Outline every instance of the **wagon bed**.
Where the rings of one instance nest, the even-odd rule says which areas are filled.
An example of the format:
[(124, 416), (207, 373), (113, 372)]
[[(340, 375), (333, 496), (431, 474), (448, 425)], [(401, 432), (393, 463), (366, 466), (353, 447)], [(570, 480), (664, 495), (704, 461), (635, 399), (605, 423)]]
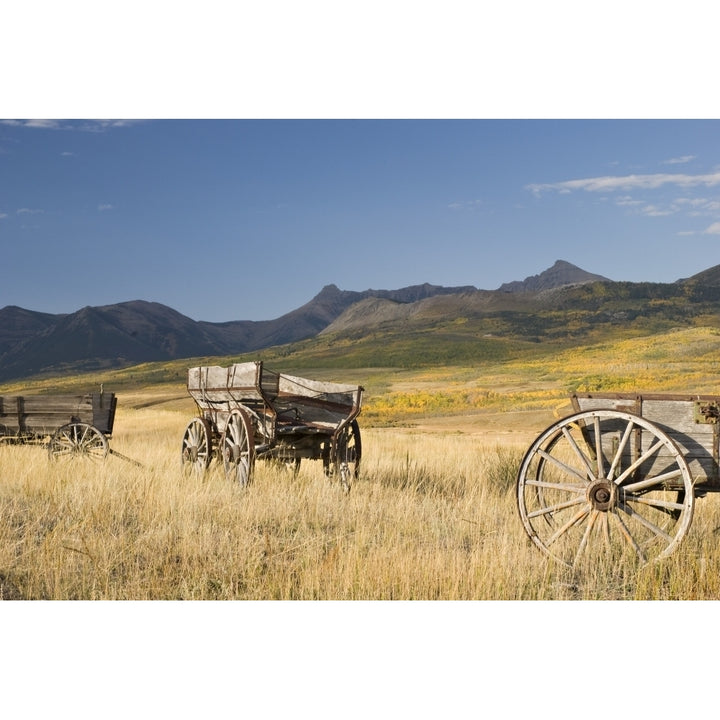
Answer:
[(0, 396), (0, 443), (29, 444), (46, 444), (52, 458), (83, 456), (104, 458), (110, 450), (107, 439), (112, 433), (117, 403), (116, 394), (100, 392), (74, 395), (26, 395)]
[(0, 437), (5, 438), (12, 436), (34, 436), (52, 434), (63, 425), (73, 422), (82, 422), (93, 426), (106, 435), (112, 433), (116, 406), (116, 399), (113, 393), (107, 394), (0, 396)]
[(348, 490), (351, 478), (357, 476), (361, 451), (359, 427), (356, 419), (361, 410), (363, 386), (314, 380), (268, 370), (260, 360), (227, 366), (201, 366), (188, 369), (188, 392), (195, 402), (199, 413), (189, 424), (184, 435), (182, 453), (183, 463), (201, 471), (206, 469), (215, 455), (224, 463), (226, 473), (246, 485), (251, 479), (255, 458), (275, 460), (292, 465), (296, 471), (301, 459), (322, 459), (326, 475), (337, 473)]
[(676, 549), (691, 525), (695, 499), (719, 490), (720, 396), (624, 393), (575, 393), (571, 397), (574, 412), (543, 431), (525, 454), (518, 474), (517, 499), (521, 520), (531, 540), (548, 555), (571, 567), (584, 558), (610, 557), (617, 560), (627, 552), (643, 564), (666, 557)]

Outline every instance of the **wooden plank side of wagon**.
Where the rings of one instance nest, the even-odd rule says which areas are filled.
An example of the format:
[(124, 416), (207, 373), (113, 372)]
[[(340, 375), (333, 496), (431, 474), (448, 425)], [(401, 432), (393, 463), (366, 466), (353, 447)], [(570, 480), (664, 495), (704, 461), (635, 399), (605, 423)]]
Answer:
[(188, 379), (187, 383), (188, 391), (199, 407), (207, 409), (227, 405), (230, 399), (227, 389), (227, 368), (218, 366), (201, 366), (188, 369)]
[(94, 417), (92, 395), (61, 395), (31, 396), (0, 396), (0, 435), (47, 434), (72, 421), (86, 422), (93, 425)]
[(280, 374), (278, 395), (274, 404), (280, 420), (286, 419), (289, 415), (294, 417), (295, 422), (334, 428), (338, 427), (344, 422), (355, 418), (360, 412), (363, 390), (361, 386), (313, 380), (284, 374)]
[(272, 395), (276, 392), (277, 382), (277, 374), (263, 370), (262, 362), (236, 363), (227, 368), (227, 388), (231, 397), (236, 403), (254, 406), (265, 402), (265, 393)]
[(717, 423), (704, 421), (697, 408), (704, 403), (720, 403), (720, 397), (708, 395), (634, 394), (609, 394), (576, 394), (571, 397), (575, 410), (582, 411), (601, 409), (610, 409), (632, 413), (644, 418), (667, 434), (680, 448), (693, 476), (698, 482), (720, 487), (720, 481), (718, 469), (718, 435), (720, 427)]
[(92, 395), (93, 419), (92, 423), (95, 428), (105, 435), (111, 435), (113, 430), (117, 404), (117, 398), (114, 393), (101, 393)]

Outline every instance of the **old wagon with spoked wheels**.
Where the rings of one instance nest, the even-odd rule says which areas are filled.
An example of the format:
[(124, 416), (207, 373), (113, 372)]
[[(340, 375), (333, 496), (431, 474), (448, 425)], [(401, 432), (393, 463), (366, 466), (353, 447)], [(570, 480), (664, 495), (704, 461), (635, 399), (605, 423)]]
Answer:
[(44, 445), (47, 449), (52, 460), (72, 459), (80, 457), (95, 460), (102, 460), (111, 452), (108, 440), (112, 435), (117, 402), (116, 394), (100, 392), (76, 395), (44, 395), (0, 396), (0, 444)]
[(336, 478), (347, 491), (359, 472), (361, 456), (361, 438), (357, 418), (361, 410), (363, 386), (313, 380), (268, 370), (260, 361), (233, 364), (228, 367), (204, 366), (189, 368), (187, 386), (199, 413), (187, 424), (182, 441), (182, 464), (185, 469), (204, 472), (215, 457), (223, 466), (226, 476), (244, 485), (251, 482), (256, 460), (263, 459), (297, 470), (302, 459), (321, 460), (326, 476)]
[(720, 490), (718, 467), (720, 439), (720, 396), (691, 396), (656, 394), (573, 394), (573, 413), (556, 422), (540, 434), (524, 455), (517, 478), (517, 503), (523, 526), (534, 544), (553, 559), (572, 567), (583, 561), (615, 561), (628, 555), (643, 565), (669, 556), (685, 537), (691, 525), (696, 498)]

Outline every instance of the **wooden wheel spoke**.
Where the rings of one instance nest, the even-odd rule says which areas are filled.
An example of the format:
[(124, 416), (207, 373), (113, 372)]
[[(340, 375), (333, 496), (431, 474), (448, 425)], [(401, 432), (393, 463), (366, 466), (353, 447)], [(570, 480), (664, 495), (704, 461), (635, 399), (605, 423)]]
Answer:
[(563, 427), (561, 432), (577, 457), (585, 467), (587, 473), (587, 477), (583, 477), (580, 473), (571, 469), (570, 470), (573, 474), (577, 475), (580, 479), (586, 481), (593, 478), (594, 472), (589, 458), (580, 448), (567, 427)]
[(580, 494), (584, 494), (587, 484), (581, 486), (564, 483), (545, 481), (531, 480), (527, 480), (526, 485), (534, 487), (575, 493)]
[(595, 449), (597, 473), (596, 477), (600, 479), (604, 478), (604, 457), (602, 445), (602, 435), (600, 425), (600, 415), (595, 415), (593, 419), (593, 423), (595, 435), (595, 442), (596, 446)]
[(632, 431), (635, 426), (634, 422), (630, 420), (627, 425), (614, 457), (610, 468), (607, 477), (610, 481), (614, 478), (616, 470), (620, 463), (626, 446)]
[(579, 545), (573, 562), (577, 563), (579, 559), (582, 555), (587, 545), (594, 526), (600, 513), (596, 510), (593, 509), (590, 513), (585, 531)]
[(555, 532), (552, 536), (547, 539), (546, 543), (547, 547), (552, 545), (571, 528), (582, 521), (591, 511), (591, 507), (587, 502), (580, 510)]
[(78, 446), (83, 447), (87, 445), (87, 438), (89, 430), (89, 427), (86, 426), (82, 428), (82, 434), (78, 441)]
[(673, 537), (639, 513), (633, 510), (630, 506), (625, 503), (620, 503), (618, 507), (635, 520), (655, 535), (670, 543), (673, 541)]
[(665, 444), (659, 439), (656, 443), (651, 446), (647, 451), (636, 460), (615, 479), (615, 483), (619, 485), (633, 472), (657, 452)]
[(577, 478), (586, 484), (587, 484), (588, 479), (574, 468), (568, 465), (552, 455), (548, 454), (545, 450), (538, 450), (538, 455), (563, 471), (567, 474)]
[(682, 477), (683, 474), (681, 469), (677, 467), (677, 469), (665, 472), (655, 476), (652, 476), (643, 480), (632, 483), (622, 486), (626, 493), (633, 493), (655, 487), (660, 487), (668, 481)]
[(630, 531), (618, 513), (612, 513), (620, 527), (621, 533), (627, 543), (631, 545), (638, 557), (642, 562), (646, 562), (647, 559), (643, 551), (633, 537)]
[(603, 513), (602, 517), (603, 519), (603, 536), (605, 540), (606, 547), (610, 547), (611, 543), (610, 528), (610, 521), (609, 523), (610, 513)]
[(662, 511), (673, 513), (677, 511), (681, 511), (686, 508), (686, 503), (667, 501), (642, 495), (636, 496), (625, 496), (625, 502), (633, 502), (650, 506)]
[(540, 517), (544, 515), (551, 515), (561, 510), (567, 509), (582, 503), (586, 502), (586, 498), (584, 496), (579, 496), (568, 501), (545, 507), (542, 508), (533, 512), (528, 512), (528, 518)]

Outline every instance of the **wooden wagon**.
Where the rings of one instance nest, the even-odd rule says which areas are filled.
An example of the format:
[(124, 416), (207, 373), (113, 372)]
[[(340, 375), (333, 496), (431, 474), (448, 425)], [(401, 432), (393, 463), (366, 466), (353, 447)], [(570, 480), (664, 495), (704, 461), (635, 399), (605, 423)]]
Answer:
[(669, 556), (678, 546), (691, 525), (695, 499), (720, 490), (718, 469), (720, 430), (720, 395), (602, 394), (573, 394), (572, 399), (574, 412), (543, 431), (524, 455), (517, 478), (517, 503), (523, 526), (534, 543), (546, 554), (571, 567), (588, 560), (615, 561), (628, 554), (642, 565)]
[(182, 439), (182, 463), (185, 468), (204, 473), (215, 456), (223, 465), (226, 476), (246, 485), (251, 481), (256, 459), (270, 460), (297, 470), (302, 459), (322, 460), (325, 475), (337, 478), (344, 489), (349, 491), (352, 481), (358, 476), (361, 457), (361, 438), (357, 418), (361, 409), (363, 390), (361, 386), (311, 380), (269, 370), (259, 361), (234, 364), (228, 367), (204, 366), (189, 368), (187, 387), (198, 408), (198, 415), (189, 422)]
[(93, 459), (104, 459), (110, 450), (108, 441), (113, 429), (117, 400), (114, 393), (100, 393), (78, 395), (46, 395), (0, 396), (0, 444), (42, 444), (46, 446), (52, 459), (67, 459), (81, 457)]

